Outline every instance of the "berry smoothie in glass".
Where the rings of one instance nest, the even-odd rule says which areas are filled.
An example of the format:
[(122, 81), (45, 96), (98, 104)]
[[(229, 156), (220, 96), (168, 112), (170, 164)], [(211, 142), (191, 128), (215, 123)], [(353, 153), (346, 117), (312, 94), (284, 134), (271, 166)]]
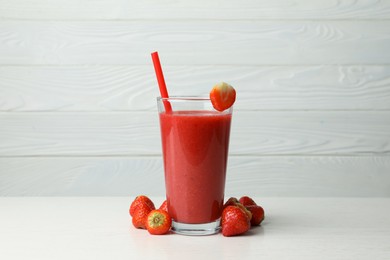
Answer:
[(190, 235), (206, 235), (218, 233), (220, 228), (220, 221), (223, 205), (230, 132), (233, 107), (220, 111), (215, 110), (210, 99), (205, 97), (175, 97), (163, 98), (159, 97), (157, 101), (159, 114), (166, 190), (166, 195), (168, 206), (168, 211), (173, 220), (172, 229), (175, 233)]
[(168, 213), (172, 219), (172, 231), (179, 234), (192, 235), (208, 235), (218, 233), (220, 229), (220, 222), (223, 206), (230, 130), (233, 107), (236, 96), (235, 88), (224, 82), (217, 83), (211, 90), (208, 97), (169, 97), (158, 53), (154, 51), (151, 55), (161, 96), (157, 100), (160, 124)]

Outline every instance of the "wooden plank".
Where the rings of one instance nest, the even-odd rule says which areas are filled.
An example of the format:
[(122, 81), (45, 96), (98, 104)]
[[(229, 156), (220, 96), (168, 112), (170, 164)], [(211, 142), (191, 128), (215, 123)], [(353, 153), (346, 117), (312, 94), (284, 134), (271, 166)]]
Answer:
[[(230, 156), (229, 161), (226, 189), (226, 196), (234, 196), (239, 197), (245, 194), (264, 197), (269, 196), (294, 196), (311, 197), (315, 196), (338, 197), (354, 196), (371, 197), (379, 196), (390, 197), (390, 156), (353, 157), (319, 156), (296, 157), (282, 156), (250, 157)], [(160, 156), (154, 157), (115, 157), (93, 158), (84, 157), (56, 158), (51, 157), (19, 158), (0, 158), (0, 196), (133, 196), (145, 193), (154, 196), (163, 196), (165, 191), (162, 162)]]
[[(304, 154), (333, 155), (390, 154), (390, 111), (292, 111), (236, 111), (234, 115), (231, 138), (231, 155), (272, 155), (289, 154), (300, 155)], [(0, 113), (0, 156), (19, 156), (42, 155), (56, 156), (71, 155), (156, 155), (161, 153), (158, 119), (156, 110), (151, 112), (71, 113)]]
[(387, 48), (390, 44), (390, 21), (261, 21), (190, 21), (128, 21), (106, 22), (100, 21), (88, 22), (6, 21), (0, 22), (0, 64), (7, 65), (84, 64), (151, 65), (150, 53), (158, 49), (164, 65), (288, 65), (343, 64), (390, 64), (390, 53)]
[[(238, 92), (237, 102), (235, 106), (237, 110), (322, 110), (390, 110), (390, 66), (355, 66), (239, 66), (165, 66), (165, 74), (171, 95), (203, 95), (207, 94), (216, 81), (224, 80), (236, 87)], [(2, 66), (0, 70), (0, 111), (117, 111), (156, 110), (155, 98), (159, 93), (152, 66), (39, 66), (35, 67), (27, 66)]]
[(83, 20), (100, 19), (104, 20), (123, 19), (197, 19), (201, 20), (208, 19), (214, 20), (219, 19), (239, 20), (268, 19), (385, 19), (390, 17), (390, 5), (388, 1), (361, 0), (357, 1), (341, 0), (318, 1), (302, 0), (275, 0), (271, 1), (263, 0), (253, 0), (238, 2), (233, 0), (217, 1), (145, 1), (101, 0), (97, 1), (63, 0), (50, 1), (40, 0), (29, 1), (19, 0), (8, 1), (0, 0), (0, 17), (4, 19), (44, 19)]

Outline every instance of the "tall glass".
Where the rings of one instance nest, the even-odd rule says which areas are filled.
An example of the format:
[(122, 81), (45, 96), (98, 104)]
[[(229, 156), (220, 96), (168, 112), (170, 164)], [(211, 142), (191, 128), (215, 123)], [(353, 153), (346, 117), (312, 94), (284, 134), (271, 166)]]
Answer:
[(233, 108), (220, 112), (215, 110), (209, 98), (199, 97), (179, 97), (157, 98), (160, 123), (163, 156), (167, 203), (169, 213), (173, 219), (172, 230), (176, 233), (188, 235), (207, 235), (218, 233), (220, 229), (220, 220), (223, 205), (230, 131)]

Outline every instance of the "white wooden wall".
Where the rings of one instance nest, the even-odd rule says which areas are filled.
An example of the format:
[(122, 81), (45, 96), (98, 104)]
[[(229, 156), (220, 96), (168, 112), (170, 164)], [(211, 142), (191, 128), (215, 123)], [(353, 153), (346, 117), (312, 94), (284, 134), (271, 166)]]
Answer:
[(0, 0), (0, 196), (137, 195), (164, 195), (164, 187), (160, 140), (155, 100), (158, 91), (150, 56), (151, 51), (159, 50), (170, 94), (207, 94), (214, 83), (222, 80), (231, 83), (238, 91), (232, 130), (226, 196), (250, 195), (255, 196), (390, 196), (390, 0), (249, 0), (245, 1), (177, 0), (96, 0)]

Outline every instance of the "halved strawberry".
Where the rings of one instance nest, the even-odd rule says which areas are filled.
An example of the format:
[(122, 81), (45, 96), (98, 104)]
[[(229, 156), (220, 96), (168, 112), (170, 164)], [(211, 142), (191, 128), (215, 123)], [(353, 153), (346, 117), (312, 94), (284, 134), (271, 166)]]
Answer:
[(234, 236), (242, 234), (249, 230), (251, 225), (249, 220), (246, 214), (240, 207), (234, 206), (228, 206), (223, 210), (222, 215), (222, 224), (221, 222), (222, 230), (222, 234), (225, 236)]
[(167, 211), (163, 210), (152, 210), (148, 215), (146, 219), (145, 224), (146, 228), (150, 234), (155, 235), (162, 235), (168, 233), (171, 227), (172, 221), (172, 220)]
[(155, 209), (155, 205), (154, 204), (151, 200), (151, 199), (144, 195), (138, 195), (131, 204), (129, 210), (130, 217), (131, 216), (133, 216), (136, 209), (140, 204), (144, 204), (146, 205), (151, 209), (149, 210), (153, 210)]
[(234, 104), (236, 97), (236, 92), (234, 88), (230, 85), (228, 83), (222, 82), (215, 85), (210, 92), (209, 96), (211, 101), (214, 108), (219, 111), (223, 111), (229, 108)]

